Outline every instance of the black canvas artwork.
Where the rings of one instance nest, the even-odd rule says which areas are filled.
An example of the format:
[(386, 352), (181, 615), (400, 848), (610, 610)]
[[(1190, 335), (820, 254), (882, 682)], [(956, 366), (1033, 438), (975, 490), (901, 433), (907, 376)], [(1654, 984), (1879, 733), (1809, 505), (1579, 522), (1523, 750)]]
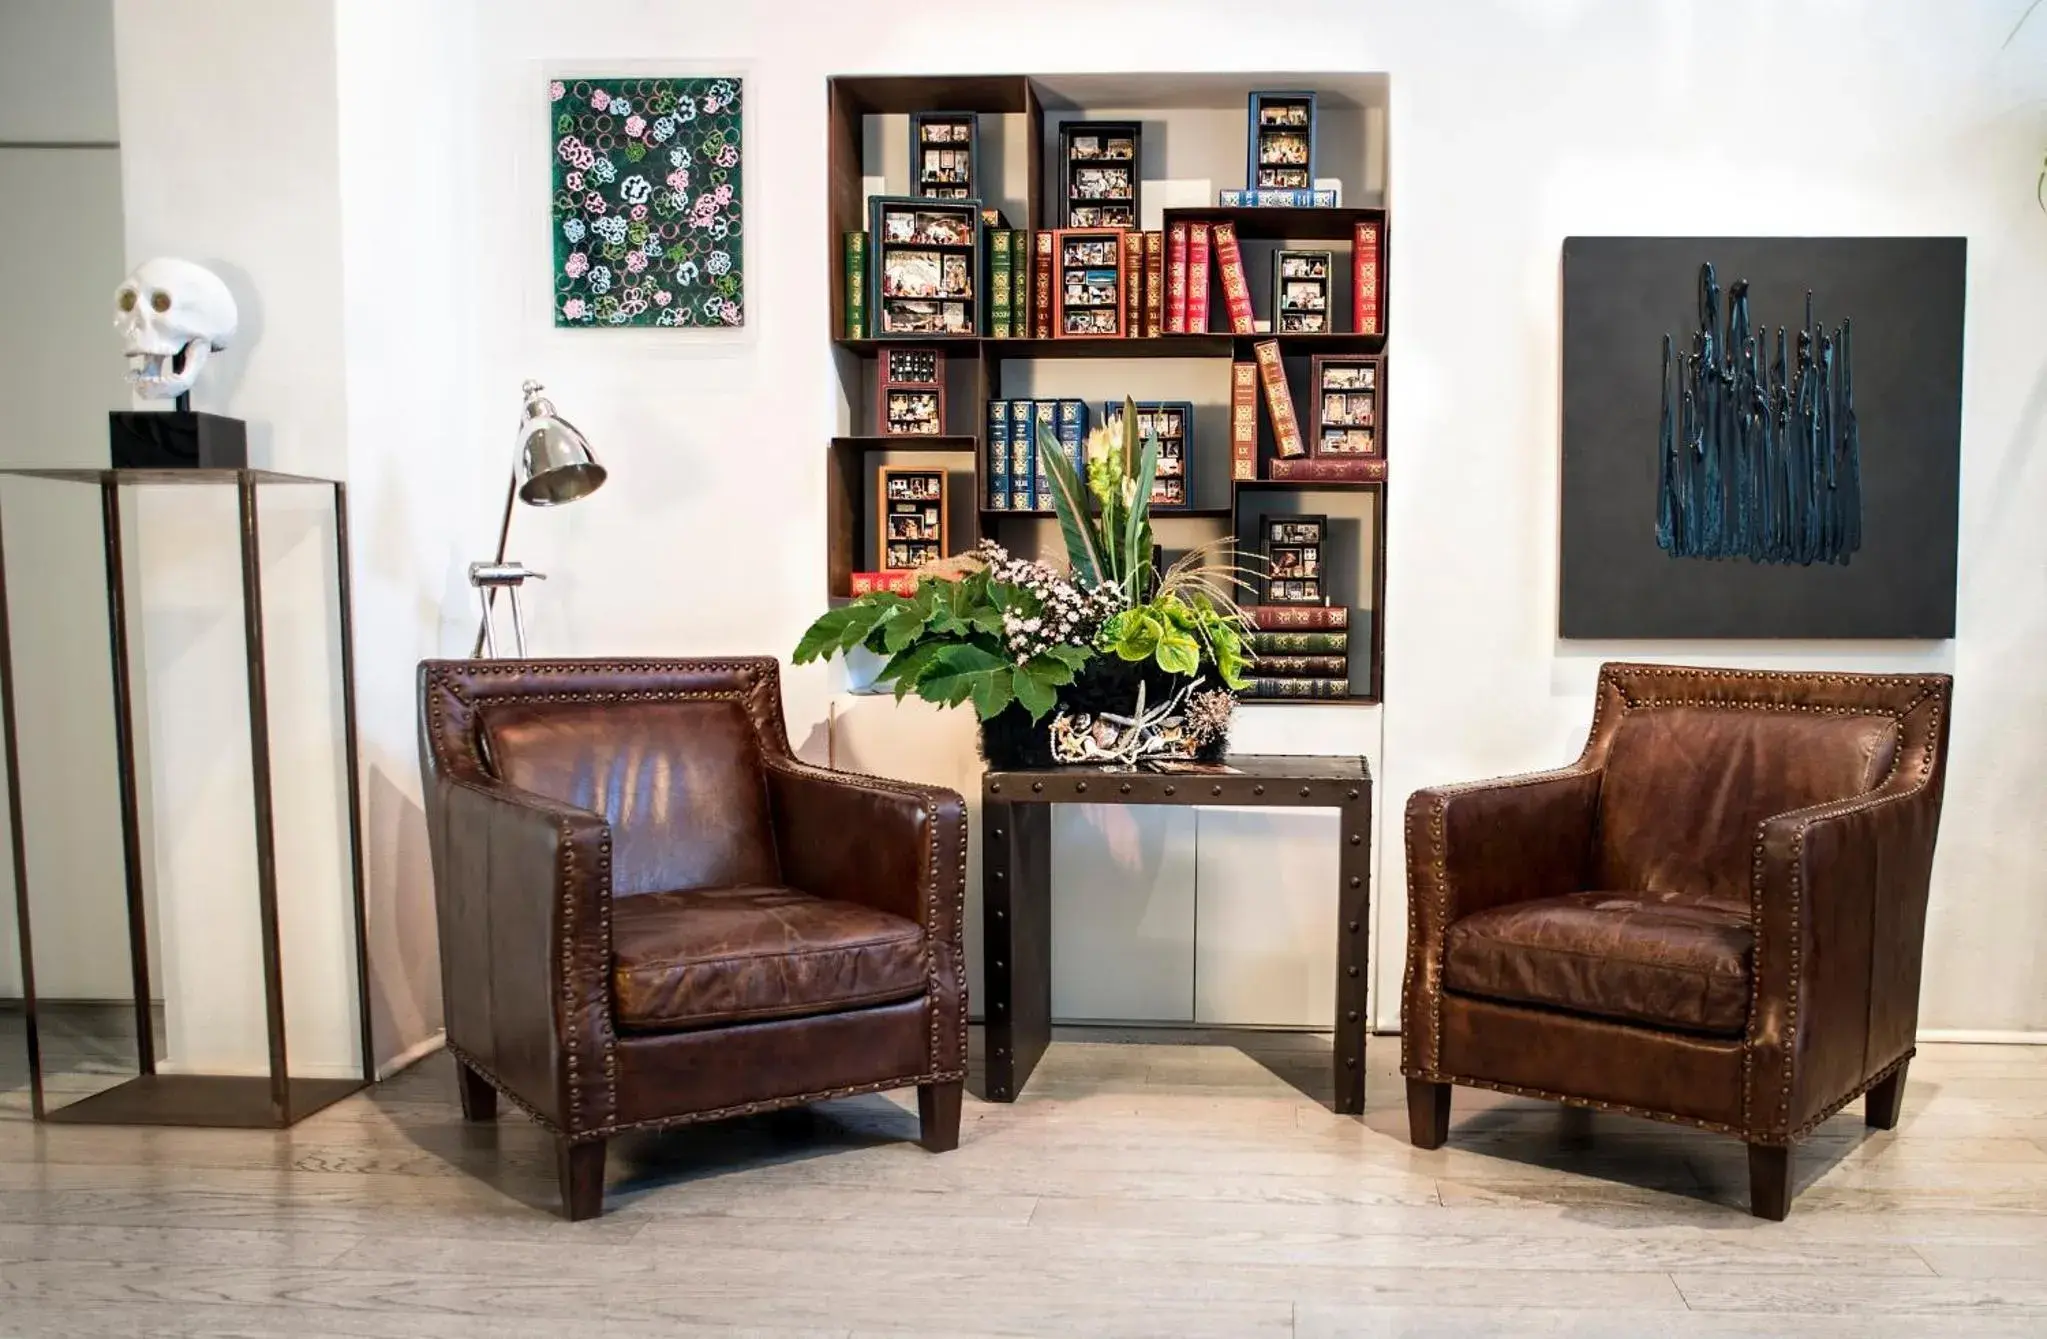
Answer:
[[(1948, 638), (1954, 628), (1965, 241), (1958, 238), (1570, 238), (1563, 248), (1561, 635), (1568, 638)], [(1713, 266), (1709, 323), (1702, 269)], [(1777, 366), (1778, 329), (1784, 330), (1783, 365)], [(1747, 319), (1732, 321), (1737, 293)]]

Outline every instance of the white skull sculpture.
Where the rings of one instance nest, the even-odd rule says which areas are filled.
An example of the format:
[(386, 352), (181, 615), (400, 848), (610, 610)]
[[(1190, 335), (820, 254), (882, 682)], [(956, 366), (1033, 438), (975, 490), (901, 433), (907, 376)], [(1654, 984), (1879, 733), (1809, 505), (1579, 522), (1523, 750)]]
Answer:
[(147, 399), (174, 399), (190, 390), (212, 352), (226, 349), (236, 330), (239, 309), (225, 283), (211, 271), (195, 263), (175, 258), (156, 258), (141, 264), (125, 279), (115, 295), (114, 326), (123, 338), (129, 379), (136, 393)]

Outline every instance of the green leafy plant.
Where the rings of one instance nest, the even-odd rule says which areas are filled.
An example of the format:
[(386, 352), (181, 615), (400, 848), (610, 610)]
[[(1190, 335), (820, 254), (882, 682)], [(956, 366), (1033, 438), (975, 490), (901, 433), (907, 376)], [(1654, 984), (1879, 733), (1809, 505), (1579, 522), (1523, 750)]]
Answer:
[(1135, 404), (1126, 400), (1123, 415), (1091, 433), (1079, 470), (1052, 436), (1040, 429), (1039, 444), (1067, 557), (1068, 572), (1013, 557), (994, 543), (921, 572), (914, 594), (872, 593), (821, 615), (805, 632), (791, 658), (799, 664), (863, 648), (886, 659), (878, 679), (893, 682), (897, 698), (912, 694), (946, 707), (971, 703), (979, 719), (988, 720), (1015, 704), (1040, 721), (1057, 706), (1058, 695), (1098, 654), (1152, 664), (1169, 673), (1191, 678), (1209, 666), (1228, 689), (1242, 689), (1249, 655), (1234, 594), (1244, 583), (1223, 542), (1194, 550), (1160, 574), (1154, 564), (1150, 498), (1158, 460), (1158, 440), (1138, 435)]

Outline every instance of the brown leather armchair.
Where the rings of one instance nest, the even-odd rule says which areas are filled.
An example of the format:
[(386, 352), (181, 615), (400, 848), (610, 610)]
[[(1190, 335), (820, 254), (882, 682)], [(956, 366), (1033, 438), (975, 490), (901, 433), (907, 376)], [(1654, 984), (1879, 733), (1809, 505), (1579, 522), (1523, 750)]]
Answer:
[(555, 1136), (566, 1215), (580, 1220), (600, 1213), (607, 1137), (916, 1084), (923, 1144), (935, 1152), (957, 1147), (967, 1045), (962, 927), (966, 826), (962, 798), (950, 791), (834, 772), (795, 761), (786, 740), (775, 659), (715, 661), (427, 661), (420, 666), (421, 751), (437, 898), (447, 1034), (468, 1119), (490, 1119), (501, 1091)]
[(1928, 887), (1942, 797), (1951, 682), (1946, 676), (1776, 673), (1609, 663), (1602, 669), (1591, 736), (1578, 762), (1563, 770), (1415, 793), (1408, 804), (1409, 940), (1401, 1040), (1412, 1144), (1431, 1149), (1446, 1141), (1453, 1082), (1732, 1133), (1748, 1143), (1753, 1213), (1782, 1220), (1790, 1200), (1790, 1145), (1863, 1093), (1869, 1126), (1894, 1126), (1914, 1045)]

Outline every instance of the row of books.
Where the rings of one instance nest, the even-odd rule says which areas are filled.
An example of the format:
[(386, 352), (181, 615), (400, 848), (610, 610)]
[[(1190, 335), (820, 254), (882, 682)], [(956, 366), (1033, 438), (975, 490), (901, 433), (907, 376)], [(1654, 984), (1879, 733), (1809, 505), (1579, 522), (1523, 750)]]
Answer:
[(992, 399), (988, 406), (985, 447), (987, 458), (984, 481), (987, 511), (1049, 512), (1053, 509), (1050, 472), (1039, 451), (1040, 429), (1055, 439), (1078, 474), (1085, 471), (1084, 446), (1090, 420), (1087, 402), (1071, 397), (1066, 399)]
[[(1256, 325), (1239, 241), (1232, 221), (1176, 220), (1167, 231), (1165, 246), (1165, 300), (1161, 334), (1206, 333), (1210, 330), (1212, 275), (1220, 280), (1230, 333), (1242, 335), (1256, 334)], [(1384, 225), (1376, 219), (1355, 224), (1351, 262), (1353, 271), (1352, 332), (1376, 335), (1382, 332), (1381, 275)]]
[(1269, 464), (1267, 477), (1276, 480), (1317, 481), (1383, 481), (1387, 476), (1384, 455), (1364, 457), (1309, 456), (1282, 363), (1277, 339), (1264, 339), (1253, 344), (1254, 361), (1233, 363), (1231, 385), (1231, 435), (1232, 479), (1247, 481), (1259, 479), (1258, 438), (1258, 403), (1261, 389), (1273, 430), (1276, 456)]
[(1244, 607), (1250, 623), (1249, 644), (1256, 658), (1251, 665), (1251, 684), (1244, 694), (1245, 699), (1338, 699), (1350, 697), (1350, 609), (1340, 606), (1260, 605)]
[[(845, 338), (906, 334), (983, 335), (991, 338), (1142, 337), (1210, 332), (1212, 290), (1219, 281), (1231, 334), (1258, 333), (1235, 225), (1227, 220), (1177, 220), (1166, 232), (1117, 229), (1028, 230), (1008, 228), (997, 211), (981, 209), (981, 247), (968, 241), (925, 243), (917, 231), (877, 246), (870, 231), (844, 234)], [(1352, 331), (1382, 333), (1383, 224), (1369, 219), (1354, 225)], [(875, 321), (876, 305), (901, 305), (900, 320)], [(1325, 333), (1329, 315), (1318, 311), (1301, 333)], [(871, 201), (886, 225), (899, 217), (882, 211), (888, 200)], [(1325, 253), (1297, 253), (1308, 266)]]

